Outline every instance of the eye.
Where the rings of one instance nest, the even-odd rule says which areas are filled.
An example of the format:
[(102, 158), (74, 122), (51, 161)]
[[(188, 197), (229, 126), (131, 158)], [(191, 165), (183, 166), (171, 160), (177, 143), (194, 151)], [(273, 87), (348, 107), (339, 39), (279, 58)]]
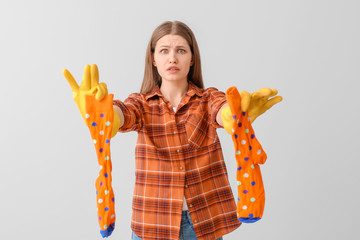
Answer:
[(167, 49), (163, 49), (159, 52), (164, 53), (168, 52), (167, 51)]
[(183, 49), (179, 49), (178, 52), (183, 53), (185, 53), (185, 50)]

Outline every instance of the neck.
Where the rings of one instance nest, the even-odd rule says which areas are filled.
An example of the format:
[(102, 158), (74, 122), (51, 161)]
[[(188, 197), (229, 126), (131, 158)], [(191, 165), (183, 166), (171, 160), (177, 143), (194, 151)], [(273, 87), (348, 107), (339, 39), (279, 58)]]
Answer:
[(160, 90), (162, 94), (173, 106), (177, 106), (177, 105), (181, 100), (188, 90), (188, 82), (186, 81), (172, 81), (174, 82), (167, 81), (163, 81), (161, 85)]

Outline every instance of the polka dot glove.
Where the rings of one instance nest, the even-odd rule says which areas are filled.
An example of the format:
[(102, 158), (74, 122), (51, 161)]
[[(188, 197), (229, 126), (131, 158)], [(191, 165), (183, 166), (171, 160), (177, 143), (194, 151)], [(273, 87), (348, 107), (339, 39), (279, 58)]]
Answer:
[(112, 179), (111, 174), (112, 168), (110, 152), (110, 142), (113, 122), (113, 94), (108, 94), (100, 101), (97, 100), (94, 95), (86, 95), (85, 114), (85, 121), (90, 131), (91, 137), (92, 137), (96, 152), (100, 169), (99, 175), (95, 182), (96, 190), (98, 213), (98, 219), (100, 227), (100, 232), (103, 238), (111, 235), (115, 226), (115, 202), (113, 190), (111, 185)]
[(237, 211), (238, 220), (245, 223), (252, 223), (261, 219), (263, 214), (265, 202), (265, 193), (260, 169), (258, 164), (263, 164), (266, 160), (267, 157), (260, 144), (256, 138), (248, 116), (248, 112), (241, 112), (241, 97), (236, 87), (230, 87), (226, 92), (226, 96), (232, 116), (232, 127), (231, 134), (235, 149), (235, 156), (237, 163), (237, 184), (238, 188)]

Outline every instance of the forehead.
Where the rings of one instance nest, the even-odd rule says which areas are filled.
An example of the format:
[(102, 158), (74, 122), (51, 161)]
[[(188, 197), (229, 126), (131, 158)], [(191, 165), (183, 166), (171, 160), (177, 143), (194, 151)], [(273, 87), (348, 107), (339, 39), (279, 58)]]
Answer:
[(172, 35), (168, 34), (159, 39), (157, 43), (156, 44), (155, 48), (158, 47), (163, 46), (167, 46), (174, 47), (179, 46), (190, 47), (186, 39), (179, 35)]

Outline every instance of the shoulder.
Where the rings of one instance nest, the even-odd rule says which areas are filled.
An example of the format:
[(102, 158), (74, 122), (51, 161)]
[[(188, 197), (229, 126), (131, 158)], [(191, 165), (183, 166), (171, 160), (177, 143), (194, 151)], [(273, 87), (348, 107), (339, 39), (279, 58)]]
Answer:
[(225, 95), (225, 93), (217, 88), (215, 87), (209, 87), (205, 89), (202, 89), (203, 93), (203, 96), (206, 97), (211, 98), (224, 97)]
[(140, 93), (136, 92), (132, 93), (130, 93), (127, 98), (128, 99), (134, 100), (141, 101), (145, 100), (145, 94)]
[(223, 92), (217, 89), (219, 88), (213, 87), (209, 87), (205, 89), (204, 88), (204, 92), (210, 93), (219, 92)]
[(201, 88), (195, 85), (194, 83), (190, 82), (190, 95), (195, 94), (202, 98), (207, 98), (215, 96), (213, 95), (223, 94), (223, 92), (218, 90), (218, 88), (212, 87), (205, 88)]
[(145, 95), (140, 93), (134, 92), (135, 93), (130, 93), (126, 99), (125, 98), (124, 103), (127, 103), (139, 105), (144, 105), (144, 104), (146, 101)]

